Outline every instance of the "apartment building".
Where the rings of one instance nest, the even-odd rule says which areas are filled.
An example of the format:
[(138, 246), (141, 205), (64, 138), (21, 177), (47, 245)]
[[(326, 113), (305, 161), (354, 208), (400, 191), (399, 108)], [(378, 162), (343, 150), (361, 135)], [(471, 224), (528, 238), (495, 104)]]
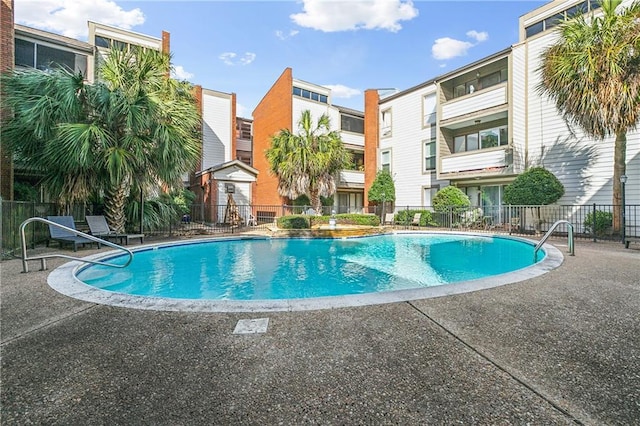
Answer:
[[(233, 194), (236, 203), (250, 204), (252, 196), (252, 184), (258, 171), (251, 167), (251, 119), (236, 119), (236, 101), (235, 94), (224, 93), (195, 86), (195, 94), (198, 108), (202, 118), (202, 154), (197, 169), (190, 175), (185, 175), (184, 184), (195, 192), (200, 203), (211, 206), (206, 212), (207, 220), (214, 222), (219, 221), (221, 216), (215, 206), (227, 204), (229, 194)], [(94, 82), (99, 62), (112, 46), (126, 50), (132, 46), (141, 46), (166, 52), (170, 52), (170, 33), (163, 31), (161, 37), (155, 37), (95, 22), (88, 21), (88, 41), (86, 42), (25, 26), (13, 24), (12, 13), (4, 14), (5, 8), (11, 5), (3, 3), (3, 35), (6, 28), (11, 28), (11, 63), (4, 68), (34, 68), (45, 70), (57, 67), (64, 67), (75, 72), (81, 72), (89, 83)], [(9, 185), (15, 179), (37, 185), (39, 178), (30, 171), (17, 167), (15, 173), (8, 157), (2, 164), (3, 184), (3, 199), (11, 199), (6, 195), (13, 195)], [(41, 195), (44, 200), (46, 196), (41, 190)]]
[(283, 129), (296, 130), (302, 111), (310, 110), (313, 118), (317, 119), (323, 114), (330, 116), (331, 130), (338, 130), (346, 148), (352, 153), (353, 163), (349, 170), (340, 171), (337, 191), (334, 197), (334, 206), (337, 212), (350, 212), (361, 211), (364, 201), (365, 172), (364, 131), (364, 116), (362, 112), (332, 104), (331, 89), (294, 78), (292, 68), (286, 68), (253, 111), (253, 166), (261, 172), (256, 182), (256, 189), (253, 203), (257, 205), (283, 205), (291, 201), (279, 196), (277, 191), (278, 183), (277, 178), (269, 173), (270, 166), (263, 152), (271, 146), (271, 137)]
[[(246, 130), (247, 119), (236, 120), (236, 95), (212, 90), (196, 86), (195, 91), (195, 96), (199, 112), (202, 118), (202, 146), (201, 157), (195, 173), (191, 175), (187, 187), (196, 194), (196, 203), (202, 205), (201, 217), (193, 218), (213, 223), (220, 223), (225, 221), (226, 205), (231, 202), (240, 205), (250, 205), (253, 195), (253, 186), (259, 171), (237, 158), (238, 144), (246, 141), (247, 135), (242, 133), (242, 124)], [(241, 153), (252, 147), (245, 143), (241, 148)]]
[[(493, 208), (502, 205), (503, 189), (519, 174), (532, 166), (543, 166), (553, 172), (565, 186), (566, 192), (557, 204), (612, 204), (614, 136), (599, 141), (585, 136), (580, 129), (569, 126), (548, 99), (538, 91), (540, 54), (559, 37), (553, 30), (559, 21), (598, 7), (597, 2), (556, 0), (520, 17), (520, 41), (511, 47), (463, 67), (387, 97), (380, 97), (375, 89), (365, 92), (365, 150), (377, 163), (377, 169), (387, 169), (392, 173), (396, 186), (396, 206), (430, 206), (432, 197), (438, 189), (450, 184), (458, 186), (469, 196), (474, 206)], [(627, 204), (640, 204), (640, 133), (636, 130), (627, 134)], [(370, 187), (371, 175), (368, 171), (366, 188)]]

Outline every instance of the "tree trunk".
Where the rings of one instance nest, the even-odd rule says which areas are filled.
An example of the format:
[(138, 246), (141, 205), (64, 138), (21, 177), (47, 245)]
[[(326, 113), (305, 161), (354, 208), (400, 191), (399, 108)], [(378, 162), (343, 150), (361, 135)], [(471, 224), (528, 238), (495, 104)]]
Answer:
[(309, 194), (310, 203), (312, 207), (316, 212), (317, 215), (322, 215), (322, 205), (318, 190), (316, 189), (310, 189)]
[(622, 208), (622, 186), (619, 178), (626, 173), (626, 132), (622, 131), (617, 133), (614, 148), (614, 159), (613, 188), (613, 232), (618, 234), (621, 230)]
[(125, 212), (125, 206), (127, 195), (126, 185), (122, 182), (120, 185), (113, 187), (106, 192), (105, 197), (105, 214), (107, 222), (111, 229), (119, 233), (124, 233), (125, 229), (125, 223), (126, 219)]

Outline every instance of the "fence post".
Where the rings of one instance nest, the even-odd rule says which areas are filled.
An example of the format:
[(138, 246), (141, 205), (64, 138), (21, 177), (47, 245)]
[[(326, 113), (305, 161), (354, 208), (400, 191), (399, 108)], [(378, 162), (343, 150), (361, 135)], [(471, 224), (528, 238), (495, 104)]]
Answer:
[(597, 241), (596, 234), (596, 203), (593, 203), (592, 218), (592, 228), (593, 242), (595, 242)]

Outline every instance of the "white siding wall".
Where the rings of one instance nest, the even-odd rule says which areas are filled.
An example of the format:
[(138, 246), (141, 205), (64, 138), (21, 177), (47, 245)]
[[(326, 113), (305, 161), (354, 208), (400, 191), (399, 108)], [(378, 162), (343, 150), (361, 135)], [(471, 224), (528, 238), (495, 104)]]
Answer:
[[(544, 48), (554, 41), (554, 35), (546, 35), (529, 41), (528, 91), (527, 105), (529, 118), (527, 129), (528, 139), (529, 166), (542, 165), (554, 173), (564, 185), (566, 193), (558, 204), (608, 204), (612, 203), (612, 188), (614, 137), (608, 137), (602, 142), (588, 137), (577, 127), (569, 128), (557, 111), (554, 105), (535, 90), (540, 80), (537, 70), (540, 62), (539, 57)], [(627, 199), (629, 204), (640, 204), (640, 134), (637, 130), (627, 134)]]
[[(297, 97), (293, 96), (292, 117), (292, 124), (293, 128), (290, 130), (294, 133), (297, 133), (298, 123), (304, 110), (310, 110), (312, 118), (314, 122), (314, 128), (317, 123), (318, 118), (323, 114), (329, 114), (329, 105)], [(331, 122), (331, 128), (335, 130), (339, 129), (340, 124), (339, 117), (330, 116)]]
[[(394, 181), (396, 193), (396, 209), (405, 206), (422, 206), (423, 187), (434, 186), (438, 184), (442, 187), (447, 185), (449, 181), (437, 181), (434, 174), (428, 173), (423, 175), (423, 141), (428, 140), (431, 133), (431, 128), (423, 128), (423, 111), (422, 100), (424, 95), (435, 90), (435, 86), (428, 86), (394, 99), (384, 102), (380, 106), (380, 111), (392, 108), (392, 137), (380, 138), (380, 147), (379, 152), (391, 148), (391, 171)], [(376, 161), (380, 164), (379, 157)]]
[(202, 170), (231, 160), (231, 99), (212, 95), (203, 92), (203, 135), (202, 164)]
[(526, 112), (524, 99), (526, 99), (526, 50), (523, 45), (514, 47), (512, 51), (512, 63), (511, 74), (509, 78), (512, 84), (511, 88), (512, 92), (512, 104), (511, 126), (511, 139), (513, 150), (513, 169), (514, 173), (521, 173), (524, 169), (526, 133)]

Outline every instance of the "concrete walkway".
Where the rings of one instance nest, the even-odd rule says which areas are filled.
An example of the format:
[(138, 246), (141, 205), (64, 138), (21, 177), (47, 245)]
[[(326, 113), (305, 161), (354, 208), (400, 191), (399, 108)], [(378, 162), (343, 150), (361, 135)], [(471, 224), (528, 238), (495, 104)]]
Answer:
[[(58, 294), (46, 285), (47, 272), (22, 273), (19, 259), (1, 262), (1, 424), (126, 425), (135, 424), (259, 424), (640, 424), (640, 246), (625, 251), (621, 244), (577, 243), (575, 257), (566, 256), (563, 266), (545, 275), (516, 284), (461, 295), (385, 305), (304, 312), (211, 314), (144, 311), (91, 304)], [(232, 334), (238, 320), (269, 317), (269, 330), (263, 334)], [(50, 271), (64, 261), (49, 261)], [(80, 250), (81, 254), (92, 254), (96, 250)]]

